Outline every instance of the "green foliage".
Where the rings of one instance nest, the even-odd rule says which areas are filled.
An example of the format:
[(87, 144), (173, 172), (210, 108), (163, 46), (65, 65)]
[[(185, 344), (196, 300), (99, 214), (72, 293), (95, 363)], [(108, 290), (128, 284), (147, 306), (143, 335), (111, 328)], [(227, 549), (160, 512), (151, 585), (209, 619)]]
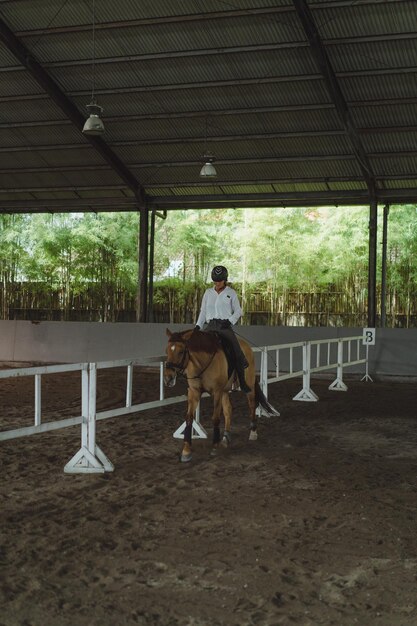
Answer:
[(413, 205), (395, 205), (390, 208), (389, 218), (388, 259), (389, 278), (390, 283), (398, 289), (403, 287), (405, 277), (409, 287), (417, 285), (417, 207)]
[[(154, 300), (157, 305), (169, 301), (171, 314), (177, 306), (192, 318), (202, 291), (210, 279), (210, 270), (215, 263), (227, 265), (232, 283), (238, 283), (243, 300), (248, 302), (249, 292), (257, 291), (268, 298), (272, 308), (277, 308), (280, 294), (296, 291), (338, 290), (346, 293), (351, 300), (362, 298), (367, 286), (369, 208), (365, 207), (324, 207), (315, 209), (307, 208), (232, 209), (218, 210), (182, 210), (168, 212), (166, 219), (155, 218), (155, 235), (154, 275), (155, 279)], [(62, 295), (62, 306), (71, 307), (71, 298), (89, 293), (100, 299), (100, 308), (114, 308), (114, 293), (125, 294), (126, 298), (134, 298), (137, 290), (138, 264), (138, 213), (0, 215), (0, 275), (2, 283), (8, 289), (19, 281), (30, 281), (33, 291), (58, 290)], [(417, 206), (403, 205), (390, 208), (388, 235), (388, 262), (387, 283), (393, 300), (409, 314), (415, 301), (417, 278)], [(379, 211), (379, 233), (382, 233), (382, 207)], [(381, 248), (378, 244), (379, 265)], [(3, 301), (3, 317), (6, 309)]]

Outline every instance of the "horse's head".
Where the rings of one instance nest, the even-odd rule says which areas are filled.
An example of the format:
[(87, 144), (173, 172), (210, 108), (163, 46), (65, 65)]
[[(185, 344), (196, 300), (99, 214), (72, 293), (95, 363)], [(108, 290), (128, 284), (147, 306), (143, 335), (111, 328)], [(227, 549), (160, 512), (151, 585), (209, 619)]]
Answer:
[(167, 358), (165, 365), (164, 381), (165, 385), (171, 387), (175, 385), (177, 376), (178, 373), (182, 373), (188, 364), (189, 354), (186, 341), (183, 337), (181, 333), (172, 333), (167, 327), (166, 332), (168, 338), (168, 342), (166, 350)]

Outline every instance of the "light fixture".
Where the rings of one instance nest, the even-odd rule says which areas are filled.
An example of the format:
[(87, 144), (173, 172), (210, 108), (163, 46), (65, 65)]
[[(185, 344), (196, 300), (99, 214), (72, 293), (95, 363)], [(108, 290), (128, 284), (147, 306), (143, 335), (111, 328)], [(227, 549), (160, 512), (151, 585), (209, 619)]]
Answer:
[(95, 21), (95, 0), (92, 0), (92, 10), (93, 14), (92, 31), (93, 36), (92, 65), (92, 94), (90, 103), (86, 105), (89, 115), (83, 127), (83, 133), (87, 135), (95, 135), (95, 136), (103, 134), (105, 130), (101, 115), (104, 108), (97, 104), (95, 96)]
[(203, 159), (204, 157), (205, 162), (203, 166), (200, 171), (200, 177), (209, 178), (213, 178), (217, 176), (217, 172), (213, 164), (214, 159), (213, 155), (209, 153), (205, 153)]
[(97, 105), (96, 101), (92, 99), (90, 103), (86, 107), (89, 113), (89, 116), (85, 122), (83, 129), (83, 134), (94, 135), (99, 135), (103, 134), (105, 130), (103, 122), (100, 116), (103, 110), (102, 106)]
[(200, 177), (205, 178), (214, 178), (218, 175), (213, 163), (215, 159), (213, 154), (207, 151), (207, 118), (206, 116), (205, 131), (204, 153), (203, 157), (204, 163), (200, 171)]

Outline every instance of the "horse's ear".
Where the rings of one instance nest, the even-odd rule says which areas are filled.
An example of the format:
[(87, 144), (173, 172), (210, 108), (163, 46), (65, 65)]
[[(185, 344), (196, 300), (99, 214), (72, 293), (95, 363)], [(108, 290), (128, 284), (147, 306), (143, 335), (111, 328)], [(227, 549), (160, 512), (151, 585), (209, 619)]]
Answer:
[(170, 328), (166, 328), (166, 335), (169, 337), (171, 337), (172, 334), (170, 330), (168, 329)]

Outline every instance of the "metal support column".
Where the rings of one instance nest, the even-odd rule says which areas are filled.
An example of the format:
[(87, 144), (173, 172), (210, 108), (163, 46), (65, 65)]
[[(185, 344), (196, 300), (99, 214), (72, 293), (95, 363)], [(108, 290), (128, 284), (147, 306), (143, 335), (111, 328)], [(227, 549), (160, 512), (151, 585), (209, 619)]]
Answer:
[(162, 213), (157, 211), (156, 209), (152, 209), (151, 214), (150, 236), (149, 249), (149, 278), (148, 307), (147, 322), (154, 322), (153, 302), (154, 284), (154, 264), (155, 242), (155, 226), (156, 216), (166, 221), (167, 217), (167, 212), (165, 209)]
[(152, 208), (151, 215), (150, 235), (149, 250), (149, 280), (148, 303), (148, 321), (153, 323), (153, 294), (154, 272), (154, 261), (155, 239), (155, 228), (156, 210)]
[(148, 229), (149, 219), (147, 206), (140, 207), (139, 216), (138, 256), (138, 286), (137, 297), (136, 320), (139, 322), (147, 322), (148, 282)]
[(389, 205), (385, 205), (383, 212), (383, 227), (382, 250), (382, 258), (381, 281), (381, 326), (383, 329), (386, 325), (386, 284), (387, 262), (387, 237), (388, 227)]
[(370, 207), (369, 228), (369, 246), (368, 279), (368, 314), (367, 321), (368, 327), (373, 328), (376, 326), (376, 276), (377, 254), (377, 203), (376, 199), (371, 199)]

